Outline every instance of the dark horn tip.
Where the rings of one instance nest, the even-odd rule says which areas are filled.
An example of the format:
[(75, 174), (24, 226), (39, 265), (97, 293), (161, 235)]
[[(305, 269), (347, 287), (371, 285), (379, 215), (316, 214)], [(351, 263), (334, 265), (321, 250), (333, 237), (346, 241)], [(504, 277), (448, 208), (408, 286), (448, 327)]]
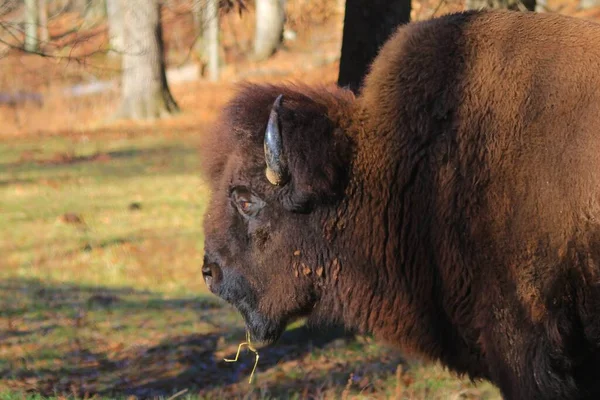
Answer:
[(275, 100), (274, 104), (273, 102), (273, 107), (276, 109), (280, 107), (283, 98), (283, 94), (279, 94)]

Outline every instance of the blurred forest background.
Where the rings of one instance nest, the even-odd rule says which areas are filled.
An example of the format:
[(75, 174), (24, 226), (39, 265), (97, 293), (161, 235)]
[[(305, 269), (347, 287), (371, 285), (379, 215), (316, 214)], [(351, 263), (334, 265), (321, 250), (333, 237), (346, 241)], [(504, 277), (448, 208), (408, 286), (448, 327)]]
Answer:
[(207, 292), (200, 274), (203, 236), (201, 225), (208, 190), (199, 174), (197, 149), (203, 134), (239, 81), (337, 83), (359, 90), (360, 67), (376, 47), (372, 39), (402, 22), (421, 20), (466, 8), (497, 7), (566, 14), (598, 21), (600, 16), (599, 0), (441, 0), (231, 0), (0, 0), (0, 399), (79, 398), (241, 398), (500, 399), (497, 391), (487, 383), (475, 384), (453, 376), (437, 365), (423, 365), (367, 338), (306, 331), (301, 322), (290, 327), (278, 345), (262, 348), (254, 382), (247, 382), (254, 363), (253, 353), (243, 352), (238, 363), (224, 363), (223, 357), (232, 357), (245, 335), (242, 321), (237, 312)]

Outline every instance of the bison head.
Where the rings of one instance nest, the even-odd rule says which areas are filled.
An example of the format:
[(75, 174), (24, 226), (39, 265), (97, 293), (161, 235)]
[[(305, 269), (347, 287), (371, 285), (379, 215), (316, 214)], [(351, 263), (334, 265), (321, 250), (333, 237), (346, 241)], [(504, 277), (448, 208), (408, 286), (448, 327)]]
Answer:
[(350, 92), (340, 89), (316, 90), (271, 86), (246, 85), (225, 108), (203, 148), (204, 171), (212, 189), (211, 201), (204, 219), (205, 255), (202, 271), (206, 283), (212, 292), (232, 304), (241, 312), (253, 340), (269, 343), (276, 340), (290, 321), (309, 314), (318, 306), (326, 286), (328, 259), (331, 254), (331, 243), (325, 238), (324, 225), (342, 201), (349, 176), (352, 144), (341, 123), (348, 111), (353, 98)]

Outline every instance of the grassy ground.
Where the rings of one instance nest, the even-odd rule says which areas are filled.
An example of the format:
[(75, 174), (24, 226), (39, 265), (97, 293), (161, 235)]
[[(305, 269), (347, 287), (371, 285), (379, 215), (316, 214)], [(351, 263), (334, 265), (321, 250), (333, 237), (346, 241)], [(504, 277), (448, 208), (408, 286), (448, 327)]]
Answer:
[(243, 351), (239, 363), (224, 363), (223, 357), (232, 357), (245, 335), (241, 319), (234, 310), (206, 292), (200, 276), (203, 237), (201, 223), (207, 192), (198, 174), (197, 137), (183, 130), (129, 129), (124, 131), (47, 137), (4, 139), (0, 144), (0, 366), (0, 399), (40, 398), (44, 396), (120, 398), (167, 397), (180, 392), (178, 398), (440, 398), (500, 398), (487, 383), (476, 387), (452, 377), (439, 367), (404, 361), (401, 355), (364, 338), (348, 343), (305, 331), (304, 326), (291, 327), (278, 345), (262, 349), (254, 383), (247, 383), (254, 360), (253, 354)]

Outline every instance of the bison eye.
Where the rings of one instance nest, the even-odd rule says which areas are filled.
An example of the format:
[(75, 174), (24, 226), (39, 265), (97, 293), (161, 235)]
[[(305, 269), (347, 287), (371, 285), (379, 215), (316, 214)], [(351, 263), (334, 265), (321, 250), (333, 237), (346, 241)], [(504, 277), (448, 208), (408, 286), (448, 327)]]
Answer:
[(239, 204), (240, 209), (245, 213), (249, 212), (251, 209), (251, 205), (252, 207), (253, 203), (249, 201), (242, 200)]
[(236, 187), (232, 190), (231, 195), (233, 202), (237, 209), (239, 213), (246, 217), (255, 217), (259, 212), (266, 204), (262, 199), (255, 195), (248, 189), (244, 187)]

